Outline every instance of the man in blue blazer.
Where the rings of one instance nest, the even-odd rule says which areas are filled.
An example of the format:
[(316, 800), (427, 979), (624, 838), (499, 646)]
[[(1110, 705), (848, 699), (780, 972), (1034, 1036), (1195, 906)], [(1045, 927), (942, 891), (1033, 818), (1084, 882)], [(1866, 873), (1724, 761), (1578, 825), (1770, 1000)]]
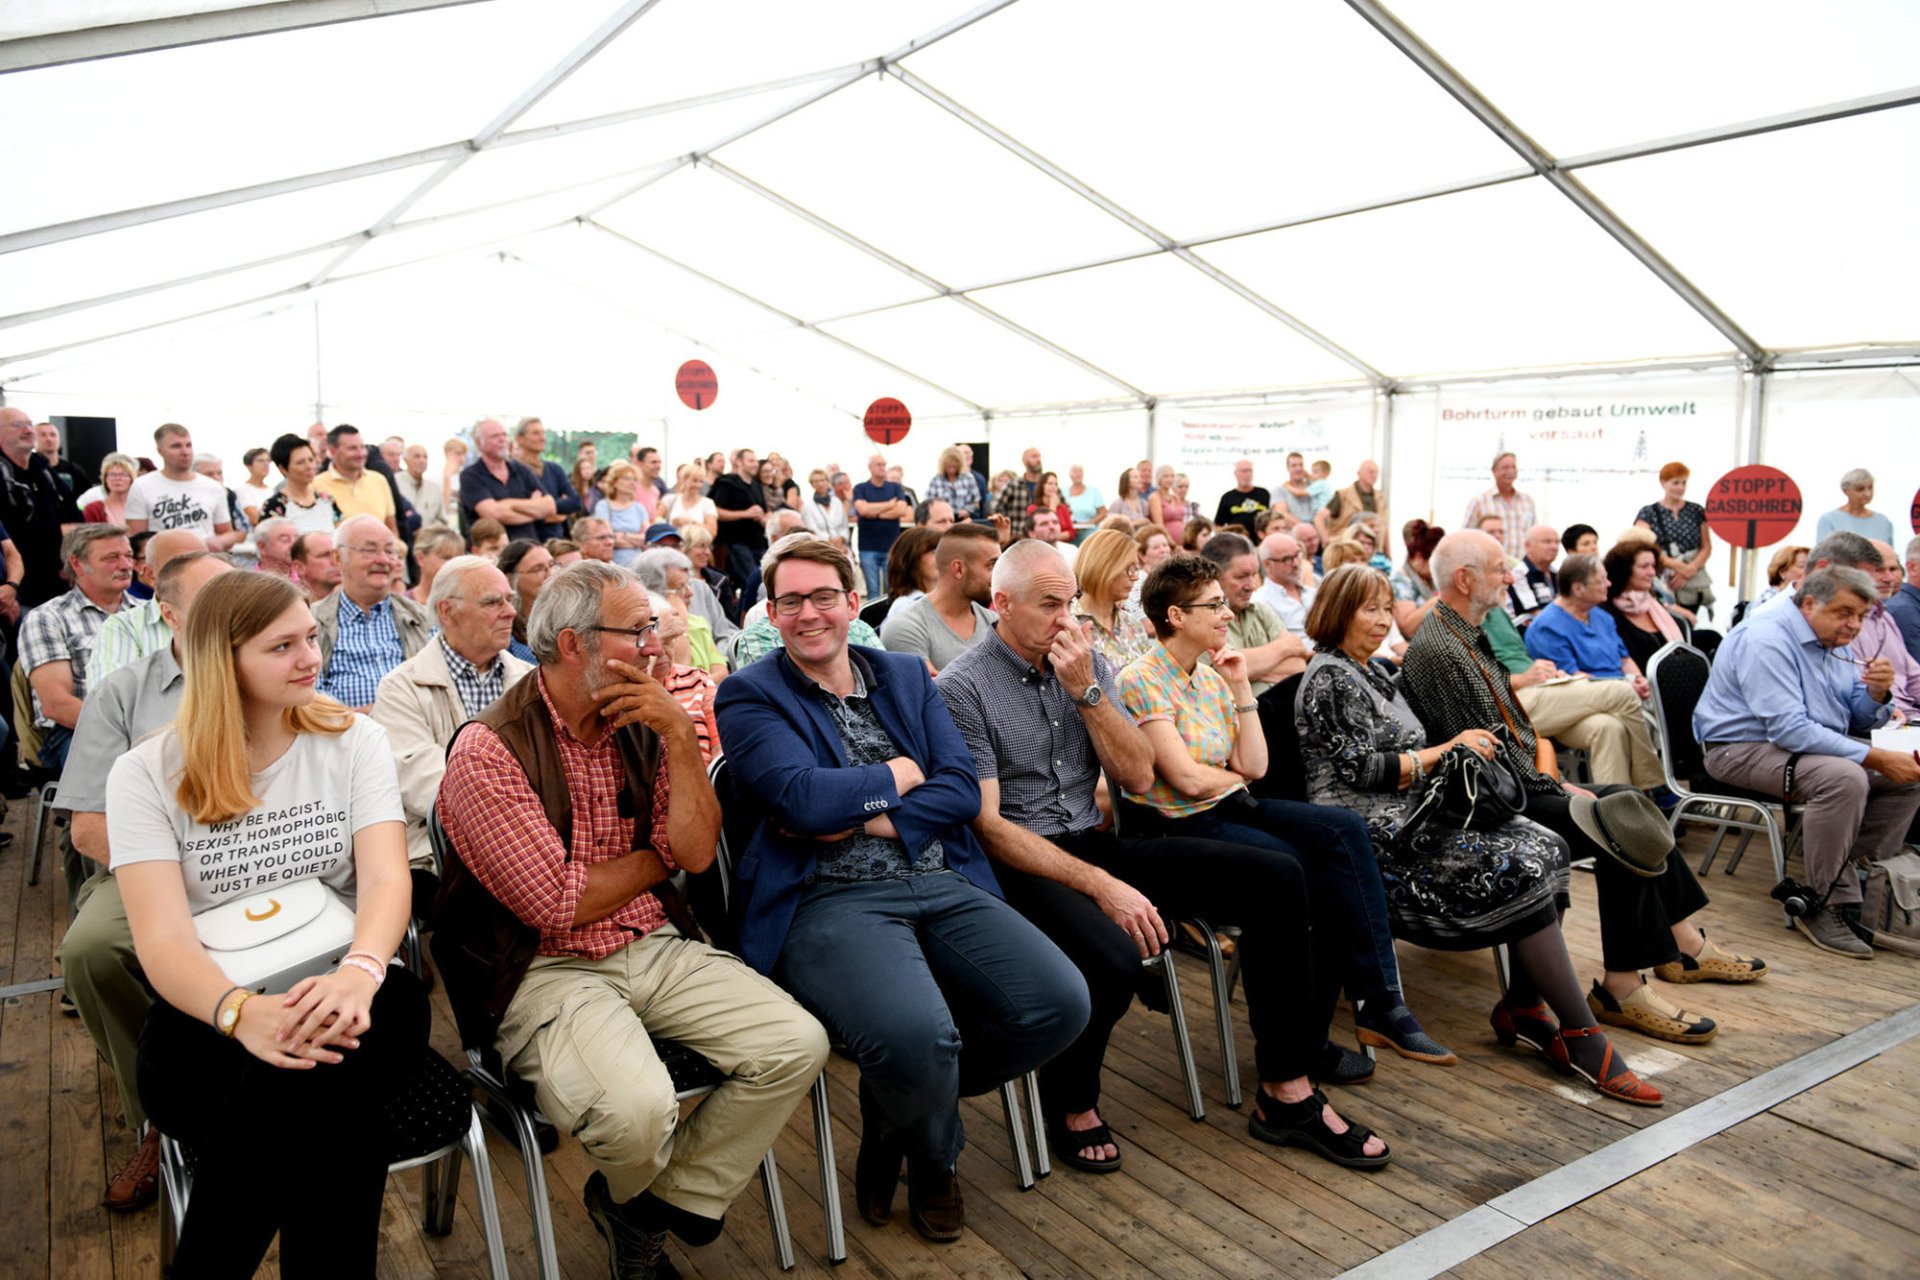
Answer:
[(1087, 988), (1078, 971), (1044, 935), (1003, 902), (988, 861), (968, 827), (981, 802), (973, 760), (920, 659), (846, 643), (861, 603), (847, 553), (807, 532), (777, 542), (762, 561), (770, 615), (786, 646), (724, 681), (715, 706), (738, 801), (755, 804), (761, 819), (737, 868), (747, 896), (740, 948), (747, 961), (785, 986), (846, 1045), (861, 1067), (862, 1142), (855, 1176), (861, 1215), (876, 1226), (888, 1222), (904, 1159), (913, 1227), (931, 1241), (958, 1239), (965, 1221), (955, 1165), (964, 1141), (958, 1097), (988, 1092), (1047, 1061), (1075, 1040), (1090, 1015)]

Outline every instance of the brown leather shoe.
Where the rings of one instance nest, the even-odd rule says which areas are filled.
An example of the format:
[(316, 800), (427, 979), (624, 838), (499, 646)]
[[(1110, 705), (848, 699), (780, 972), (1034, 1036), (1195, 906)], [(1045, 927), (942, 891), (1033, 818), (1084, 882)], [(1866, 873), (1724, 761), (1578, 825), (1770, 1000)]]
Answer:
[(886, 1226), (891, 1220), (894, 1200), (899, 1183), (904, 1151), (892, 1140), (863, 1136), (856, 1163), (855, 1178), (856, 1206), (863, 1220), (874, 1226)]
[(109, 1210), (122, 1213), (134, 1212), (151, 1204), (157, 1199), (159, 1179), (160, 1133), (150, 1127), (131, 1158), (110, 1181), (102, 1203)]
[(964, 1229), (964, 1202), (956, 1171), (952, 1169), (920, 1171), (909, 1166), (908, 1203), (912, 1225), (928, 1241), (938, 1243), (950, 1243), (960, 1238)]

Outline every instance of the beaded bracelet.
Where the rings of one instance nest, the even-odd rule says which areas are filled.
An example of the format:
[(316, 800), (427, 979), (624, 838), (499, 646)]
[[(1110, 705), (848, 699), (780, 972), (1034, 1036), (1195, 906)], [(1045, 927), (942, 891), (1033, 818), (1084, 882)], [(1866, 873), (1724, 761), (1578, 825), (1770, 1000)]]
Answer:
[(342, 959), (340, 968), (352, 967), (370, 976), (375, 982), (377, 987), (384, 983), (385, 972), (363, 953), (353, 953)]

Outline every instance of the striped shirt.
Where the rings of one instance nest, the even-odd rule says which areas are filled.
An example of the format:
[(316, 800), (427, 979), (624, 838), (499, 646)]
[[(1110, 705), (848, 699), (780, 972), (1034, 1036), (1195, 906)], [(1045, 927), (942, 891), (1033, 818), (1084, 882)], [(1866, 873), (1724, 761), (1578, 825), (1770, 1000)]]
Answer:
[[(1163, 646), (1157, 644), (1152, 652), (1120, 673), (1120, 690), (1126, 708), (1140, 725), (1159, 720), (1172, 722), (1195, 762), (1228, 769), (1238, 730), (1238, 715), (1228, 683), (1211, 666), (1199, 662), (1190, 676), (1174, 663)], [(1237, 788), (1230, 788), (1217, 796), (1195, 799), (1183, 796), (1157, 770), (1153, 785), (1139, 798), (1169, 818), (1184, 817), (1206, 811)]]
[[(447, 642), (444, 633), (435, 636), (455, 688), (468, 718), (476, 717), (504, 693), (506, 685), (506, 667), (501, 657), (497, 654), (489, 669), (483, 671), (455, 651)], [(351, 602), (343, 598), (343, 606)]]
[[(84, 700), (90, 656), (102, 628), (111, 615), (76, 587), (28, 611), (21, 620), (18, 647), (20, 667), (30, 676), (37, 667), (56, 661), (69, 662), (73, 697)], [(33, 698), (36, 726), (45, 730), (56, 724), (42, 712), (37, 692)], [(124, 593), (118, 609), (130, 609), (140, 602)]]
[(86, 687), (97, 687), (107, 674), (169, 646), (173, 633), (162, 618), (157, 598), (151, 598), (138, 604), (125, 607), (104, 621), (95, 640), (84, 674)]
[[(1102, 820), (1093, 795), (1102, 769), (1077, 701), (1085, 689), (1065, 689), (1049, 667), (1038, 669), (1016, 654), (995, 629), (987, 638), (958, 656), (935, 681), (974, 760), (979, 778), (998, 782), (1000, 816), (1037, 834), (1049, 837), (1096, 828)], [(1095, 675), (1105, 697), (1118, 709), (1122, 704), (1113, 666), (1097, 651), (1093, 656)]]
[(337, 637), (317, 689), (349, 707), (366, 707), (374, 702), (380, 680), (407, 658), (393, 616), (393, 602), (384, 595), (371, 611), (363, 611), (350, 597), (340, 591)]
[(1501, 516), (1503, 523), (1503, 547), (1510, 561), (1517, 562), (1524, 557), (1527, 532), (1539, 523), (1535, 502), (1531, 496), (1517, 490), (1504, 498), (1495, 487), (1483, 492), (1469, 502), (1462, 527), (1471, 530), (1478, 529), (1480, 520), (1488, 516)]

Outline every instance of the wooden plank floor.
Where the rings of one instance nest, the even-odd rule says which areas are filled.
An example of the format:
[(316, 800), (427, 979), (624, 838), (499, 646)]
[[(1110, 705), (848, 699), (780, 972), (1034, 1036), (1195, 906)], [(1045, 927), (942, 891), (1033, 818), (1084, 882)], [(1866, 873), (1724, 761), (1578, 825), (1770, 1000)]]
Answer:
[[(997, 1100), (966, 1103), (970, 1147), (961, 1160), (970, 1231), (957, 1245), (930, 1247), (903, 1225), (875, 1231), (847, 1211), (851, 1277), (1068, 1277), (1093, 1280), (1334, 1275), (1624, 1135), (1920, 1001), (1920, 963), (1885, 955), (1867, 965), (1821, 954), (1781, 929), (1763, 852), (1731, 878), (1712, 872), (1704, 922), (1718, 940), (1768, 958), (1775, 973), (1753, 988), (1691, 987), (1670, 993), (1720, 1020), (1723, 1033), (1708, 1047), (1668, 1046), (1623, 1033), (1620, 1048), (1669, 1098), (1664, 1110), (1623, 1107), (1571, 1086), (1536, 1061), (1496, 1047), (1484, 1018), (1497, 993), (1487, 955), (1401, 950), (1408, 995), (1430, 1030), (1462, 1055), (1453, 1070), (1385, 1059), (1374, 1082), (1334, 1098), (1392, 1142), (1396, 1162), (1376, 1176), (1350, 1172), (1251, 1140), (1244, 1115), (1224, 1106), (1209, 989), (1200, 962), (1181, 957), (1183, 988), (1209, 1114), (1202, 1124), (1188, 1119), (1166, 1019), (1137, 1008), (1120, 1024), (1108, 1062), (1103, 1110), (1127, 1152), (1124, 1172), (1100, 1179), (1059, 1170), (1031, 1193), (1017, 1191)], [(1791, 1275), (1914, 1275), (1920, 1249), (1920, 1046), (1912, 1041), (1512, 1238), (1461, 1267), (1458, 1274)], [(118, 1217), (97, 1207), (106, 1178), (131, 1152), (113, 1082), (79, 1025), (46, 993), (8, 999), (0, 1009), (0, 1239), (6, 1276), (120, 1280), (157, 1275), (157, 1212)], [(50, 840), (40, 886), (25, 886), (32, 801), (17, 801), (5, 824), (17, 839), (1, 856), (0, 987), (47, 977), (65, 921), (64, 891)], [(481, 1277), (487, 1272), (468, 1180), (453, 1234), (439, 1239), (419, 1230), (420, 1176), (391, 1180), (383, 1225), (383, 1276)], [(809, 1114), (803, 1106), (776, 1146), (801, 1275), (828, 1274)], [(775, 1275), (764, 1200), (750, 1187), (715, 1245), (674, 1256), (689, 1277)], [(548, 1160), (561, 1260), (569, 1276), (605, 1275), (605, 1254), (579, 1200), (589, 1167), (575, 1143)], [(495, 1140), (492, 1153), (513, 1275), (534, 1274), (527, 1201), (516, 1154)], [(829, 1070), (842, 1195), (850, 1195), (857, 1112), (852, 1065), (835, 1058)], [(1582, 975), (1599, 971), (1591, 880), (1577, 875), (1568, 941)], [(1252, 1069), (1244, 1001), (1233, 1007), (1243, 1075)], [(435, 1042), (454, 1057), (452, 1023), (439, 1003)]]

